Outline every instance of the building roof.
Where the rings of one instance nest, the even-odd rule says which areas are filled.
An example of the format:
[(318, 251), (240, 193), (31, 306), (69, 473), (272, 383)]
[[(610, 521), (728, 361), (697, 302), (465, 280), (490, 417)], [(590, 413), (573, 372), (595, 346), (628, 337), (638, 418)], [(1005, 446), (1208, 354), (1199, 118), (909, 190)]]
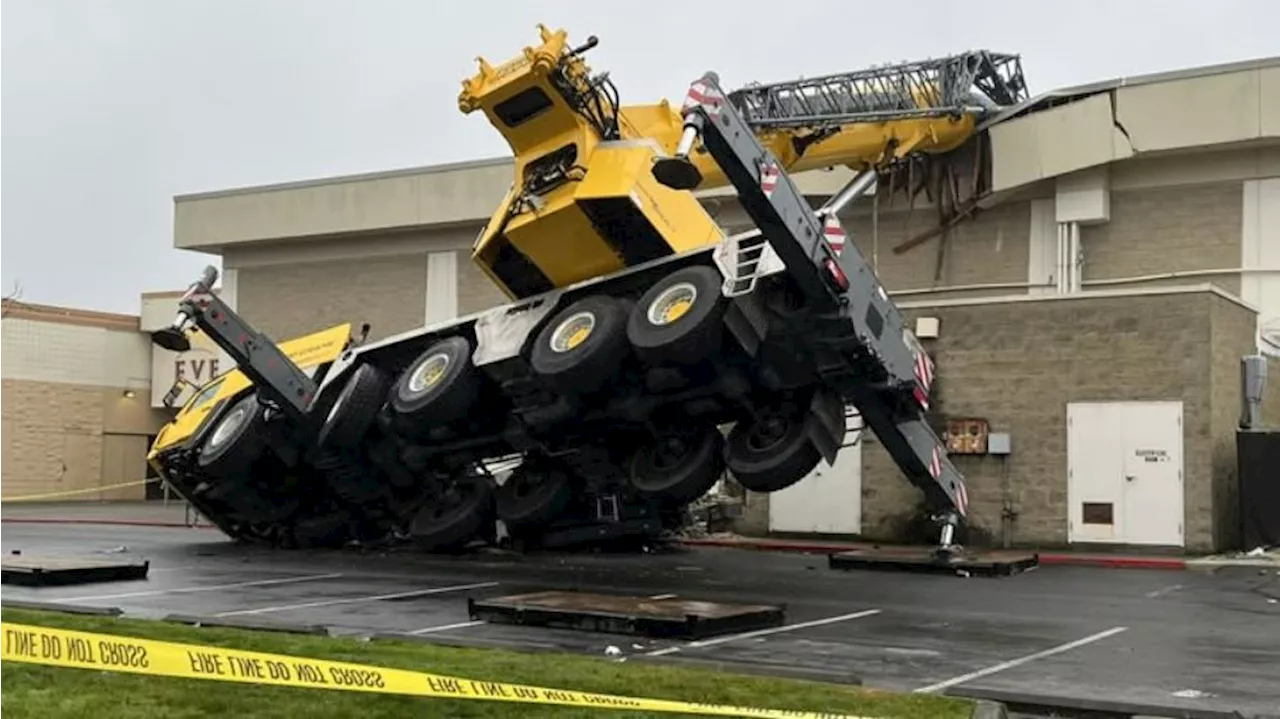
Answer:
[(1046, 91), (993, 115), (979, 126), (985, 128), (1026, 114), (1083, 98), (1091, 95), (1124, 87), (1132, 87), (1151, 84), (1272, 68), (1280, 68), (1280, 55), (1262, 58), (1129, 76), (1120, 76), (1112, 79)]
[(122, 314), (62, 306), (23, 302), (12, 299), (3, 299), (3, 319), (21, 319), (33, 321), (58, 323), (125, 331), (139, 331), (141, 318), (137, 315)]
[[(992, 192), (1003, 196), (1044, 180), (1130, 158), (1260, 142), (1280, 143), (1280, 56), (1119, 78), (1042, 93), (992, 117), (983, 126), (991, 136)], [(509, 156), (180, 195), (175, 198), (174, 247), (223, 255), (227, 249), (294, 239), (319, 240), (464, 227), (464, 236), (488, 219), (512, 184)], [(792, 177), (803, 194), (823, 198), (839, 190), (854, 174), (848, 167), (800, 173)], [(700, 197), (733, 197), (732, 186), (699, 193)]]

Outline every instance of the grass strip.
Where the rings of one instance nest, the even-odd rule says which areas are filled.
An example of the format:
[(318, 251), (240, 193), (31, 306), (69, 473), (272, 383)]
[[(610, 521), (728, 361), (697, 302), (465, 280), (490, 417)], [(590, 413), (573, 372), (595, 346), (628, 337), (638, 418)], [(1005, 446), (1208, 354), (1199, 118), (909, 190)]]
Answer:
[[(620, 695), (897, 718), (961, 719), (970, 716), (972, 704), (962, 699), (921, 695), (902, 695), (852, 686), (734, 674), (676, 666), (621, 662), (578, 655), (460, 648), (391, 640), (367, 641), (233, 629), (189, 627), (181, 624), (3, 608), (3, 621), (67, 629), (358, 663), (471, 678)], [(117, 716), (138, 719), (179, 719), (236, 716), (287, 719), (413, 717), (576, 717), (616, 715), (620, 719), (642, 716), (671, 717), (679, 715), (478, 701), (433, 699), (284, 687), (242, 685), (161, 677), (138, 676), (4, 662), (0, 685), (10, 716), (54, 719), (58, 717)]]

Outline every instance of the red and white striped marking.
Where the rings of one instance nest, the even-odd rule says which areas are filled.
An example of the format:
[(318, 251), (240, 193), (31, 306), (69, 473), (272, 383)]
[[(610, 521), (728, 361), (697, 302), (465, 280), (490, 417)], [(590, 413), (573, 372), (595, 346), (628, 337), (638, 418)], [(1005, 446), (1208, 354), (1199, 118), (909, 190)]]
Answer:
[(696, 106), (703, 106), (708, 115), (715, 116), (719, 114), (724, 98), (715, 88), (700, 80), (691, 85), (682, 106), (682, 112), (686, 112)]
[(847, 236), (838, 218), (834, 214), (826, 215), (824, 222), (824, 236), (828, 243), (832, 246), (834, 253), (838, 256), (840, 255), (846, 242)]
[(770, 197), (777, 186), (780, 176), (780, 170), (776, 162), (771, 161), (762, 167), (760, 173), (760, 185), (762, 190), (766, 197)]
[(933, 365), (926, 353), (922, 352), (916, 355), (914, 365), (914, 374), (917, 384), (913, 391), (913, 395), (919, 404), (925, 409), (929, 408), (928, 391), (933, 381)]
[(942, 471), (940, 448), (935, 444), (932, 451), (932, 456), (928, 466), (929, 471), (931, 475), (935, 480), (939, 478)]
[(958, 510), (961, 515), (966, 515), (968, 499), (966, 487), (962, 480), (957, 486), (956, 493), (956, 502)]

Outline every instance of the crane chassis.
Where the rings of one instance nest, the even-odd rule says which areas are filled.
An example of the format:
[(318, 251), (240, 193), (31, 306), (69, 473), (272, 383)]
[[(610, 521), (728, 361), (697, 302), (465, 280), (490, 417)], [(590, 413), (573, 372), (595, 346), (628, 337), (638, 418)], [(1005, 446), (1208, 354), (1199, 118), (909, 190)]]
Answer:
[[(846, 416), (855, 410), (908, 479), (922, 491), (940, 528), (936, 557), (945, 562), (958, 552), (953, 533), (969, 512), (965, 482), (926, 420), (934, 366), (869, 265), (839, 227), (838, 213), (876, 184), (876, 168), (866, 168), (815, 212), (793, 182), (779, 157), (760, 140), (762, 125), (785, 125), (813, 108), (778, 105), (776, 93), (726, 94), (714, 72), (693, 81), (679, 113), (679, 140), (672, 152), (656, 152), (648, 172), (664, 189), (691, 194), (710, 167), (732, 186), (754, 229), (528, 296), (485, 311), (372, 342), (351, 340), (309, 373), (213, 292), (217, 274), (211, 267), (182, 296), (173, 325), (152, 335), (159, 346), (182, 351), (192, 331), (203, 332), (232, 358), (246, 382), (214, 397), (190, 432), (178, 439), (159, 437), (150, 459), (169, 483), (230, 536), (286, 546), (336, 545), (352, 541), (409, 541), (431, 551), (449, 551), (478, 539), (539, 545), (658, 531), (679, 522), (680, 510), (706, 493), (726, 471), (747, 490), (769, 493), (799, 482), (822, 461), (833, 463), (846, 437)], [(515, 465), (500, 481), (491, 468), (505, 457)], [(955, 107), (940, 106), (907, 114), (956, 113)]]

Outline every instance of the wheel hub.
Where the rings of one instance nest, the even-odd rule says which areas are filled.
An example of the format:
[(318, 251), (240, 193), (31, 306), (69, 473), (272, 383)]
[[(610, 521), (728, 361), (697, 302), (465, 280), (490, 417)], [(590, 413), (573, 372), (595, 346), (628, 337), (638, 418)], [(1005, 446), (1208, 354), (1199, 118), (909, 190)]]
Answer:
[(688, 313), (693, 306), (697, 298), (697, 287), (690, 283), (679, 283), (665, 290), (651, 303), (647, 313), (648, 322), (657, 326), (665, 326), (673, 323)]
[(233, 409), (224, 420), (215, 429), (209, 441), (209, 447), (215, 447), (221, 445), (236, 430), (241, 426), (247, 414), (248, 409), (242, 405)]
[(421, 364), (410, 378), (409, 385), (410, 390), (415, 393), (421, 393), (436, 385), (443, 376), (451, 363), (448, 354), (439, 353), (431, 356)]
[(791, 423), (785, 418), (776, 414), (771, 414), (761, 418), (751, 426), (747, 438), (749, 447), (755, 451), (767, 451), (780, 443), (790, 428)]
[(574, 349), (585, 341), (593, 331), (595, 324), (595, 316), (590, 312), (583, 311), (573, 315), (561, 322), (553, 333), (550, 341), (551, 349), (558, 353), (564, 353)]

